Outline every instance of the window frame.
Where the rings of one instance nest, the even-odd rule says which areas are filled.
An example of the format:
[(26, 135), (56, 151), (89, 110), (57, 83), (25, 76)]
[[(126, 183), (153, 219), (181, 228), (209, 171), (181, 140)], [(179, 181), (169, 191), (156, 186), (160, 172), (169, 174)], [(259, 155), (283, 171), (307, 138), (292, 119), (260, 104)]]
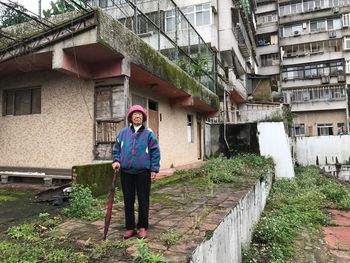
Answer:
[[(42, 91), (40, 86), (36, 86), (32, 87), (20, 88), (8, 89), (4, 89), (2, 95), (3, 108), (2, 109), (2, 116), (19, 116), (28, 115), (41, 114), (42, 103), (41, 102), (42, 95)], [(18, 112), (19, 110), (16, 106), (18, 102), (16, 99), (19, 98), (19, 92), (24, 93), (22, 92), (27, 92), (26, 96), (29, 96), (29, 111), (24, 113), (22, 112)], [(11, 103), (10, 109), (8, 108), (9, 104), (9, 100), (12, 100)], [(35, 104), (35, 100), (39, 100), (36, 103), (39, 105), (36, 105)], [(33, 109), (37, 106), (38, 110)], [(36, 94), (34, 93), (39, 92)], [(34, 97), (37, 96), (39, 97)]]
[[(207, 3), (202, 3), (200, 4), (187, 6), (183, 7), (180, 9), (183, 14), (191, 24), (191, 19), (188, 18), (187, 15), (192, 15), (193, 17), (193, 21), (192, 26), (195, 27), (211, 25), (213, 21), (213, 16), (210, 2), (205, 2)], [(175, 25), (176, 21), (175, 16), (176, 18), (176, 14), (175, 9), (170, 9), (172, 10), (165, 11), (165, 32), (171, 32), (175, 31), (176, 27)], [(209, 13), (209, 23), (199, 24), (197, 22), (199, 15), (202, 15), (207, 12)], [(179, 16), (179, 25), (178, 30), (183, 30), (187, 29), (187, 26), (183, 26), (187, 23), (181, 21), (181, 16)], [(169, 30), (168, 19), (172, 21), (174, 28)], [(188, 10), (193, 8), (193, 11), (188, 11)], [(204, 20), (202, 16), (202, 18), (202, 23)], [(204, 10), (204, 6), (208, 6), (205, 8)]]
[(194, 143), (194, 115), (192, 114), (187, 114), (187, 142), (190, 143)]

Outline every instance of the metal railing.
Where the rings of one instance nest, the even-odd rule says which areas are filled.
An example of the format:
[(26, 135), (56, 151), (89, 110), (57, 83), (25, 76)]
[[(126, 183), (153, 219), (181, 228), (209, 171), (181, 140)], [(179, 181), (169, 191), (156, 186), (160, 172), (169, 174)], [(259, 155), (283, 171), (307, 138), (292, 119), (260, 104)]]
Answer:
[(247, 108), (245, 109), (225, 111), (221, 111), (219, 117), (208, 118), (207, 121), (211, 124), (220, 124), (224, 122), (234, 124), (242, 123), (255, 122), (267, 120), (275, 118), (283, 118), (283, 111), (280, 105), (260, 104), (247, 104)]
[[(216, 92), (216, 70), (215, 59), (216, 55), (199, 34), (178, 6), (171, 0), (108, 0), (102, 8), (125, 26), (143, 39), (147, 43), (175, 63), (190, 75), (212, 91)], [(92, 5), (101, 5), (101, 1), (92, 1)]]

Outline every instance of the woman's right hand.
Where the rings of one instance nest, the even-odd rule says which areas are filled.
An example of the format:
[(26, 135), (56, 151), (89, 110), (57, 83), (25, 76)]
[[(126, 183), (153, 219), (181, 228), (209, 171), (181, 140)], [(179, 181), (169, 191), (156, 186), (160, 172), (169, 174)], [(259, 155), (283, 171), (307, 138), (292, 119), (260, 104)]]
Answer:
[(117, 160), (116, 162), (112, 163), (112, 167), (114, 170), (118, 170), (120, 168), (120, 164)]

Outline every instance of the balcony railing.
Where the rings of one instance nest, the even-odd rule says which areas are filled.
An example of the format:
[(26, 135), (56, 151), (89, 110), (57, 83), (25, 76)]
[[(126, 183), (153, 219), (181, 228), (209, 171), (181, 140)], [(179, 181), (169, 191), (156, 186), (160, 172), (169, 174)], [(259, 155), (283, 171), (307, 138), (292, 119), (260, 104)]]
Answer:
[(212, 124), (218, 124), (226, 122), (227, 123), (242, 123), (255, 122), (267, 120), (274, 118), (283, 118), (283, 111), (280, 105), (264, 104), (248, 104), (246, 109), (227, 111), (221, 111), (220, 115), (217, 117), (206, 119)]
[[(147, 43), (179, 66), (190, 75), (196, 79), (209, 89), (214, 92), (216, 91), (216, 75), (215, 54), (212, 49), (208, 46), (187, 18), (173, 0), (111, 0), (105, 2), (111, 4), (108, 6), (102, 6), (102, 8), (106, 8), (106, 12), (122, 23), (126, 27), (138, 35)], [(92, 5), (98, 5), (98, 1), (93, 0)]]
[(290, 102), (293, 103), (304, 103), (322, 101), (335, 101), (344, 100), (346, 99), (345, 86), (343, 85), (338, 85), (336, 86), (327, 86), (311, 88), (301, 89), (286, 91), (286, 93), (290, 93), (286, 96), (287, 104), (288, 102), (288, 96), (290, 97)]

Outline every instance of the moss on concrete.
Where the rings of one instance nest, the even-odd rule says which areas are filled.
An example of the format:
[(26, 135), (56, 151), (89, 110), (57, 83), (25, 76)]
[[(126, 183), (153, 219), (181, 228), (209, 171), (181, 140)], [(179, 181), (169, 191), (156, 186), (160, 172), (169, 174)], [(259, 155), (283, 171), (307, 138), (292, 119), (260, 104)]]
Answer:
[[(94, 196), (97, 196), (108, 193), (111, 188), (112, 179), (114, 171), (111, 166), (111, 162), (106, 162), (108, 163), (103, 163), (83, 165), (73, 167), (73, 174), (76, 174), (76, 183), (81, 184), (90, 188)], [(117, 178), (117, 183), (119, 186), (119, 172)]]
[(217, 95), (206, 88), (200, 83), (185, 72), (179, 67), (146, 43), (132, 32), (128, 30), (120, 23), (98, 9), (98, 32), (97, 41), (103, 45), (114, 50), (129, 59), (133, 63), (173, 85), (177, 88), (186, 92), (194, 97), (204, 101), (215, 109), (219, 109), (219, 99)]

